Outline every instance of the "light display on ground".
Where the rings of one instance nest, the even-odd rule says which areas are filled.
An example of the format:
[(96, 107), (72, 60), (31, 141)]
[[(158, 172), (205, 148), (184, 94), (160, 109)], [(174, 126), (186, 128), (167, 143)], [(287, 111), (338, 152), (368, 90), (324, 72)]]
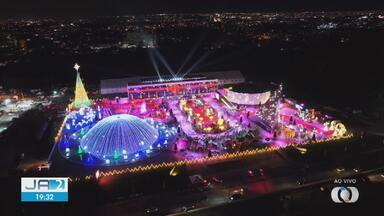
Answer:
[[(163, 169), (182, 166), (187, 165), (194, 165), (216, 163), (221, 161), (236, 160), (243, 158), (250, 157), (269, 152), (276, 151), (282, 147), (272, 146), (263, 148), (259, 149), (248, 150), (232, 153), (227, 153), (210, 157), (187, 159), (169, 162), (165, 162), (154, 164), (149, 164), (145, 166), (139, 166), (120, 169), (115, 169), (107, 171), (97, 171), (95, 175), (90, 175), (74, 177), (69, 177), (69, 181), (72, 182), (86, 181), (95, 178), (127, 174), (131, 173), (144, 172), (159, 169)], [(325, 140), (317, 141), (306, 142), (298, 144), (290, 144), (289, 146), (301, 149), (297, 146), (312, 144), (316, 144), (327, 143), (331, 141), (336, 141), (342, 139), (349, 139), (353, 137), (353, 134), (349, 134), (342, 137), (336, 137), (330, 138)], [(288, 147), (286, 146), (282, 148)]]
[[(144, 120), (134, 116), (125, 114), (113, 115), (96, 122), (86, 125), (80, 129), (74, 130), (70, 128), (65, 128), (63, 134), (64, 134), (59, 144), (59, 150), (62, 155), (72, 161), (88, 165), (111, 165), (135, 162), (149, 157), (170, 144), (174, 143), (176, 130), (175, 128), (169, 128), (164, 124), (148, 119)], [(70, 115), (76, 118), (84, 117), (75, 112)], [(74, 122), (73, 118), (67, 118), (66, 122)]]
[(142, 118), (150, 118), (160, 122), (167, 123), (172, 121), (171, 111), (167, 108), (165, 100), (161, 98), (157, 99), (143, 99), (129, 100), (122, 98), (124, 99), (112, 100), (104, 99), (102, 102), (98, 103), (101, 107), (103, 107), (105, 112), (109, 114), (105, 116), (120, 114), (130, 114)]
[[(183, 89), (185, 94), (178, 93), (162, 97), (157, 94), (147, 97), (140, 96), (140, 91), (149, 88), (151, 92), (164, 91), (164, 84), (156, 86), (135, 87), (133, 93), (139, 93), (138, 97), (109, 99), (105, 98), (96, 102), (89, 107), (76, 108), (68, 114), (56, 138), (59, 143), (59, 149), (62, 155), (72, 161), (88, 165), (111, 165), (135, 162), (139, 160), (148, 159), (148, 164), (152, 164), (150, 157), (159, 152), (166, 152), (170, 158), (159, 158), (168, 166), (175, 166), (179, 164), (191, 164), (205, 161), (230, 159), (246, 155), (251, 155), (292, 145), (297, 146), (309, 143), (318, 143), (352, 136), (342, 123), (313, 109), (307, 109), (304, 105), (285, 98), (283, 94), (283, 88), (280, 84), (275, 91), (271, 91), (268, 97), (262, 103), (258, 102), (245, 104), (226, 101), (224, 95), (217, 97), (218, 93), (205, 89), (205, 86), (199, 86), (192, 92), (187, 88)], [(148, 169), (165, 167), (162, 165), (151, 165)], [(184, 86), (181, 80), (179, 84), (172, 84), (172, 86)]]
[(112, 156), (116, 158), (122, 155), (130, 155), (153, 148), (152, 144), (154, 144), (158, 138), (158, 131), (153, 126), (139, 118), (128, 114), (121, 114), (119, 115), (115, 115), (105, 118), (92, 127), (81, 139), (80, 144), (81, 148), (100, 159), (109, 158)]
[(188, 121), (190, 121), (195, 129), (196, 130), (202, 133), (221, 133), (229, 128), (228, 122), (225, 121), (222, 116), (221, 116), (210, 106), (206, 104), (200, 99), (181, 99), (179, 102), (181, 111), (182, 109), (188, 117)]

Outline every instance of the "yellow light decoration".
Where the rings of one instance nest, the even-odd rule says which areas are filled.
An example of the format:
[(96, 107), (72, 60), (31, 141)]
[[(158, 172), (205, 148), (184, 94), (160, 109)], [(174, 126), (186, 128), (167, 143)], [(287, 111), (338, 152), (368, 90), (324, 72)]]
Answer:
[(345, 125), (341, 123), (337, 123), (334, 128), (334, 133), (333, 135), (337, 137), (343, 137), (346, 133), (347, 131)]
[(75, 67), (75, 68), (77, 72), (76, 82), (75, 91), (75, 95), (74, 106), (77, 108), (79, 108), (83, 106), (88, 106), (92, 105), (92, 104), (88, 97), (84, 86), (79, 74), (78, 70), (80, 66), (76, 64)]
[(206, 127), (208, 128), (204, 128), (204, 130), (209, 132), (212, 131), (212, 127)]
[[(195, 165), (203, 163), (208, 163), (217, 162), (234, 159), (238, 159), (246, 157), (249, 157), (263, 153), (275, 151), (281, 148), (285, 148), (289, 146), (300, 149), (305, 149), (299, 146), (310, 144), (326, 143), (330, 141), (334, 141), (342, 139), (352, 138), (353, 134), (352, 133), (342, 137), (335, 137), (323, 140), (319, 140), (310, 142), (309, 141), (298, 144), (290, 144), (284, 147), (278, 147), (272, 146), (259, 149), (247, 150), (239, 152), (231, 153), (227, 153), (210, 157), (187, 159), (176, 161), (168, 162), (164, 162), (157, 164), (152, 164), (144, 166), (139, 166), (131, 168), (127, 168), (119, 170), (114, 169), (114, 170), (103, 172), (105, 171), (100, 171), (100, 177), (105, 177), (109, 176), (140, 172), (148, 171), (158, 169), (169, 168), (173, 167), (173, 168), (182, 166), (187, 165)], [(69, 182), (74, 182), (90, 180), (95, 177), (93, 175), (86, 175), (88, 176), (76, 177), (69, 177)]]

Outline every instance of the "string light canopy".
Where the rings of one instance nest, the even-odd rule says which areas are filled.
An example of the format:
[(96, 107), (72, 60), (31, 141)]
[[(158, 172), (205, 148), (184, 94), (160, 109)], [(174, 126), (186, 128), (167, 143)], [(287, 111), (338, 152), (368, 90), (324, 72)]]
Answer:
[(100, 121), (88, 131), (88, 133), (81, 139), (80, 144), (81, 148), (92, 155), (100, 159), (103, 159), (112, 157), (116, 159), (122, 156), (136, 154), (140, 152), (152, 149), (152, 145), (156, 142), (159, 136), (158, 130), (144, 120), (134, 116), (126, 114), (121, 114), (119, 115), (114, 115), (106, 118)]

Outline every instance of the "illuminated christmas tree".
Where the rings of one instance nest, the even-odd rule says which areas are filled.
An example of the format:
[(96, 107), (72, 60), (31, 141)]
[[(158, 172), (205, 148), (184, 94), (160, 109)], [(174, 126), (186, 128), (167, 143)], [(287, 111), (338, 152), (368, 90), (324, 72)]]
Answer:
[(78, 108), (91, 105), (91, 102), (88, 97), (82, 81), (79, 73), (78, 70), (81, 67), (77, 64), (75, 64), (74, 68), (76, 69), (77, 73), (76, 83), (75, 94), (75, 98), (74, 105), (77, 109)]

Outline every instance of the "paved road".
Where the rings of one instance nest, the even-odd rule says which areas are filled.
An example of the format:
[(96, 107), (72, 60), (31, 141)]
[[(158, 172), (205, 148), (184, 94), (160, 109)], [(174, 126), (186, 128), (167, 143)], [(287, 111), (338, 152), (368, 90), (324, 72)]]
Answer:
[[(128, 200), (117, 203), (102, 206), (96, 211), (97, 215), (102, 215), (106, 212), (130, 212), (130, 215), (145, 215), (144, 209), (153, 207), (157, 207), (161, 214), (182, 214), (182, 206), (189, 205), (194, 205), (195, 209), (191, 211), (193, 212), (212, 207), (226, 204), (230, 202), (228, 198), (234, 189), (244, 188), (245, 193), (242, 199), (247, 199), (261, 196), (280, 191), (299, 188), (316, 182), (335, 179), (345, 176), (359, 174), (357, 173), (377, 167), (384, 164), (377, 159), (377, 154), (383, 154), (383, 148), (378, 148), (374, 150), (368, 149), (359, 153), (357, 157), (353, 152), (349, 154), (341, 152), (340, 157), (337, 159), (338, 163), (332, 160), (327, 159), (321, 160), (310, 160), (305, 163), (298, 163), (299, 159), (293, 157), (286, 152), (277, 151), (240, 161), (234, 161), (213, 165), (198, 167), (189, 170), (190, 174), (201, 174), (204, 178), (211, 179), (216, 176), (223, 183), (211, 181), (212, 188), (208, 191), (202, 192), (195, 191), (195, 192), (186, 191), (177, 193), (163, 193), (152, 196), (139, 198), (134, 201)], [(257, 175), (252, 177), (247, 176), (248, 170), (261, 168), (264, 170), (264, 176)], [(302, 184), (298, 184), (297, 180), (301, 180)]]

